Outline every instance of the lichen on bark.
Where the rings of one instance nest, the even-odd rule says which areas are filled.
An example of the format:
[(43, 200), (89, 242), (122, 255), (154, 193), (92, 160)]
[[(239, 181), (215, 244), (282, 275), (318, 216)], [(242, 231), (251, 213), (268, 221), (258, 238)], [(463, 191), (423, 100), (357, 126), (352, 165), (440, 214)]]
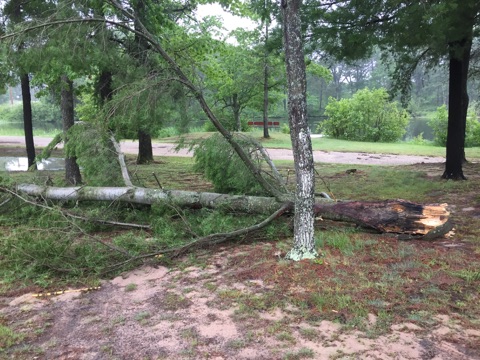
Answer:
[(316, 249), (312, 248), (310, 249), (303, 246), (302, 246), (297, 247), (295, 246), (286, 254), (285, 259), (289, 260), (298, 261), (306, 259), (314, 259), (318, 257), (319, 255)]

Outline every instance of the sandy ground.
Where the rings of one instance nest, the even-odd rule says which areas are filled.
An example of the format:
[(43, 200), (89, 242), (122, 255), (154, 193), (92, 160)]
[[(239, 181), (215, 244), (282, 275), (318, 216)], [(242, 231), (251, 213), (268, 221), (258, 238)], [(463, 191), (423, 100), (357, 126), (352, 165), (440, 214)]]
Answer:
[[(444, 162), (446, 158), (440, 157), (414, 156), (383, 154), (374, 154), (359, 152), (336, 152), (314, 151), (314, 158), (316, 162), (331, 163), (377, 165), (406, 165), (420, 163), (433, 163)], [(174, 149), (175, 145), (166, 143), (152, 143), (154, 156), (193, 156), (185, 148), (177, 152)], [(292, 150), (283, 149), (268, 149), (269, 154), (273, 160), (293, 160)], [(15, 145), (21, 146), (24, 142), (24, 138), (20, 136), (2, 136), (0, 139), (0, 145), (10, 146)], [(136, 154), (138, 151), (138, 142), (134, 141), (125, 140), (121, 142), (121, 148), (124, 153), (131, 154)], [(49, 138), (36, 137), (34, 141), (36, 146), (45, 146), (52, 140)], [(318, 138), (313, 141), (321, 141)]]
[[(245, 314), (234, 301), (225, 301), (232, 292), (242, 292), (253, 296), (269, 289), (258, 279), (237, 280), (244, 269), (229, 265), (229, 261), (247, 248), (237, 245), (234, 249), (222, 249), (204, 262), (202, 267), (190, 266), (183, 269), (146, 266), (103, 283), (99, 289), (86, 292), (68, 292), (61, 295), (38, 298), (29, 293), (16, 298), (2, 298), (0, 315), (24, 323), (25, 332), (41, 334), (28, 343), (29, 356), (17, 359), (129, 359), (300, 359), (416, 359), (453, 360), (480, 359), (480, 354), (466, 349), (461, 345), (480, 338), (480, 331), (463, 327), (445, 315), (437, 315), (438, 325), (429, 330), (408, 322), (393, 325), (385, 334), (373, 337), (364, 332), (346, 328), (341, 324), (328, 321), (304, 322), (299, 315), (301, 310), (290, 305), (286, 308)], [(273, 257), (275, 249), (268, 243), (244, 246), (270, 249)], [(369, 313), (367, 327), (375, 325), (378, 317)]]

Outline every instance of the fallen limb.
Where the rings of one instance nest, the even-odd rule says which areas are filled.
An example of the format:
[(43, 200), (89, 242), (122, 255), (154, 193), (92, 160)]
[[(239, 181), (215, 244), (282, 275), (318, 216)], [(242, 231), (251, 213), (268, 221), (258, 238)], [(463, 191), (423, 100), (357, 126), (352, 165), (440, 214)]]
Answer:
[(149, 258), (170, 254), (170, 258), (174, 258), (180, 256), (194, 249), (209, 246), (216, 245), (240, 237), (244, 237), (262, 229), (284, 213), (292, 209), (293, 205), (292, 203), (285, 203), (267, 218), (261, 222), (252, 226), (227, 233), (217, 233), (196, 239), (180, 247), (159, 250), (153, 253), (145, 254), (130, 258), (120, 263), (115, 264), (109, 267), (108, 272), (112, 271), (117, 268), (124, 266), (132, 262)]
[(176, 206), (194, 208), (222, 208), (231, 211), (266, 214), (274, 212), (281, 204), (276, 199), (268, 197), (260, 197), (200, 192), (130, 187), (55, 187), (43, 186), (32, 184), (19, 184), (16, 189), (18, 192), (33, 196), (40, 196), (46, 199), (68, 201), (72, 200), (77, 201), (118, 201), (132, 203), (146, 204), (165, 203)]
[(424, 205), (410, 202), (403, 200), (385, 200), (387, 201), (365, 202), (355, 201), (331, 203), (325, 204), (317, 203), (315, 206), (316, 213), (329, 220), (336, 220), (352, 222), (362, 226), (374, 229), (382, 233), (394, 233), (416, 235), (422, 236), (427, 240), (442, 236), (451, 230), (453, 226), (449, 220), (449, 213), (446, 208), (446, 204), (432, 204)]
[[(244, 213), (271, 214), (283, 205), (274, 198), (185, 191), (142, 188), (136, 187), (78, 187), (60, 188), (27, 184), (17, 185), (17, 191), (33, 196), (39, 196), (52, 200), (76, 200), (119, 201), (145, 204), (164, 203), (179, 207), (200, 208), (204, 207)], [(446, 204), (430, 204), (424, 205), (401, 200), (393, 200), (370, 202), (351, 201), (337, 202), (327, 199), (317, 199), (315, 210), (316, 214), (324, 219), (350, 222), (385, 233), (394, 233), (418, 236), (422, 236), (426, 239), (431, 239), (442, 236), (452, 229), (452, 225), (449, 221), (449, 212), (446, 208)]]
[(133, 184), (130, 178), (127, 167), (125, 163), (125, 157), (121, 150), (121, 148), (119, 144), (116, 140), (113, 134), (110, 135), (110, 140), (112, 143), (117, 154), (118, 158), (119, 165), (120, 165), (122, 177), (126, 186), (133, 186)]
[(61, 212), (63, 216), (87, 222), (94, 222), (106, 225), (111, 225), (130, 228), (134, 228), (147, 230), (151, 230), (151, 226), (142, 224), (128, 223), (115, 221), (100, 219), (94, 219), (74, 214), (66, 210), (61, 208), (55, 209), (51, 207), (41, 203), (32, 201), (19, 195), (19, 194), (6, 188), (0, 187), (0, 191), (2, 191), (13, 195), (0, 205), (1, 206), (9, 201), (15, 196), (23, 201), (32, 205), (44, 208), (50, 210), (56, 210)]

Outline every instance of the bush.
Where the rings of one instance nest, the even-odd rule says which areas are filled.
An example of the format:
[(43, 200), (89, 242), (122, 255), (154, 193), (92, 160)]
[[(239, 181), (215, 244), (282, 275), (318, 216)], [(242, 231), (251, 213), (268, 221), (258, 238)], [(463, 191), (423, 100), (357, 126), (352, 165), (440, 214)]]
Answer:
[(447, 137), (448, 119), (448, 113), (446, 105), (442, 105), (441, 107), (438, 107), (434, 117), (427, 124), (432, 128), (434, 136), (434, 140), (435, 145), (442, 146), (446, 146)]
[[(443, 105), (438, 108), (435, 115), (428, 123), (430, 127), (432, 127), (434, 135), (434, 143), (439, 146), (446, 146), (448, 126), (448, 111), (446, 105)], [(480, 146), (480, 123), (474, 106), (471, 106), (468, 111), (467, 116), (465, 134), (465, 147), (469, 147)]]
[(405, 132), (408, 121), (408, 113), (404, 110), (400, 110), (396, 102), (392, 102), (388, 100), (388, 92), (384, 89), (370, 90), (367, 88), (357, 92), (351, 99), (345, 99), (337, 100), (331, 97), (324, 113), (328, 116), (328, 119), (319, 125), (317, 131), (322, 132), (329, 136), (340, 139), (360, 141), (383, 142), (393, 142), (399, 140)]
[[(62, 118), (59, 106), (45, 101), (39, 101), (35, 102), (32, 102), (32, 119), (34, 127), (43, 124), (50, 124), (58, 128), (62, 128)], [(13, 106), (0, 106), (0, 120), (12, 123), (23, 123), (23, 108), (21, 103)]]

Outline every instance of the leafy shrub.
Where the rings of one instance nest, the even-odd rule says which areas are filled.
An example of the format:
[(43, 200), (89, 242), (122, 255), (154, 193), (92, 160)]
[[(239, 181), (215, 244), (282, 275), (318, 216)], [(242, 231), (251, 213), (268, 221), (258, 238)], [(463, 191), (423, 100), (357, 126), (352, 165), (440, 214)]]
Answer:
[[(219, 134), (214, 135), (200, 142), (194, 149), (194, 157), (195, 161), (194, 170), (203, 173), (207, 179), (213, 183), (215, 191), (223, 193), (254, 194), (263, 194), (264, 192), (258, 183), (228, 142)], [(244, 149), (247, 154), (251, 157), (256, 164), (260, 167), (262, 159), (258, 155), (256, 150), (257, 146), (249, 137), (236, 134), (235, 139)]]
[(317, 130), (335, 138), (349, 140), (379, 142), (393, 142), (398, 140), (404, 135), (408, 120), (408, 116), (406, 110), (400, 110), (396, 102), (392, 102), (388, 100), (388, 92), (384, 89), (370, 90), (367, 88), (357, 92), (351, 99), (345, 99), (337, 100), (331, 97), (324, 113), (328, 116), (328, 119), (320, 124)]
[[(60, 109), (58, 105), (44, 101), (32, 102), (32, 117), (33, 125), (36, 126), (46, 123), (51, 124), (58, 128), (62, 128), (62, 118)], [(17, 104), (13, 106), (8, 105), (0, 107), (0, 120), (3, 121), (13, 123), (19, 123), (23, 122), (23, 108), (21, 104)]]
[(448, 113), (446, 105), (442, 105), (441, 107), (438, 107), (435, 116), (427, 124), (432, 128), (434, 136), (433, 140), (436, 145), (442, 146), (446, 146), (447, 137), (448, 119)]
[(423, 132), (414, 137), (408, 142), (415, 145), (425, 145), (430, 143), (428, 140), (424, 139), (423, 134)]
[[(443, 105), (438, 108), (435, 115), (428, 123), (430, 127), (432, 127), (434, 135), (434, 143), (439, 146), (446, 146), (447, 141), (448, 119), (448, 111), (446, 105)], [(480, 146), (480, 123), (474, 106), (471, 106), (468, 111), (467, 116), (465, 134), (465, 147), (469, 147)]]
[(174, 127), (166, 127), (159, 130), (156, 135), (158, 138), (162, 138), (173, 137), (179, 135), (179, 130)]
[(290, 134), (290, 129), (288, 124), (287, 123), (283, 123), (285, 124), (282, 124), (280, 129), (283, 134)]

